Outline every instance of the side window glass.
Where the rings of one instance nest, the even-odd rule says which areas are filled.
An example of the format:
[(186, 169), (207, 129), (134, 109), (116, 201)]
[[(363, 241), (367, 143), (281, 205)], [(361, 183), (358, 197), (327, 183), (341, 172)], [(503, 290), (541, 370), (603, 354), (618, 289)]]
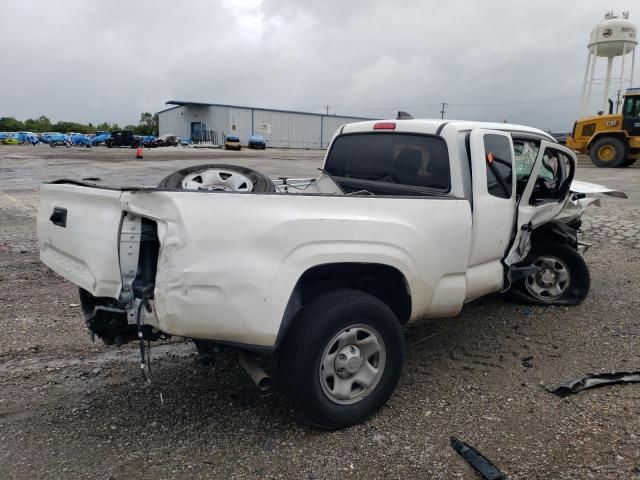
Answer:
[(564, 154), (548, 147), (544, 152), (541, 165), (531, 197), (530, 203), (534, 204), (549, 201), (555, 201), (560, 200), (563, 195), (563, 187), (568, 175), (571, 162), (569, 158)]
[(636, 117), (640, 116), (640, 97), (628, 97), (625, 99), (624, 110), (624, 116), (629, 117)]
[(512, 189), (513, 161), (510, 143), (507, 137), (500, 135), (488, 134), (484, 136), (484, 141), (486, 160), (487, 187), (490, 194), (497, 197), (507, 199), (512, 197)]

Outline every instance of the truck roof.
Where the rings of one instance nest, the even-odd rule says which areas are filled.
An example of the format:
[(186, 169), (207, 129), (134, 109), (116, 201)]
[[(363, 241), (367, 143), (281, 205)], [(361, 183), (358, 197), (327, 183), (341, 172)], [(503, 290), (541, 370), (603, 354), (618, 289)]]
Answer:
[(461, 120), (423, 119), (408, 119), (404, 120), (390, 119), (385, 120), (381, 120), (357, 122), (344, 125), (341, 133), (352, 133), (373, 131), (376, 124), (387, 124), (388, 128), (383, 129), (388, 131), (422, 133), (435, 135), (440, 133), (445, 127), (449, 128), (453, 127), (459, 131), (464, 131), (474, 129), (485, 129), (509, 131), (517, 131), (525, 133), (529, 133), (543, 136), (555, 141), (548, 133), (536, 128), (515, 124), (491, 122), (484, 122)]

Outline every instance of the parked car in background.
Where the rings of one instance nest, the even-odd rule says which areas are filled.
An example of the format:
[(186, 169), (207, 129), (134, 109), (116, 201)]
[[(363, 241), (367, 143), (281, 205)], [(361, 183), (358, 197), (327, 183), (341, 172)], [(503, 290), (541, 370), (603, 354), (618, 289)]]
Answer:
[(91, 149), (92, 143), (90, 138), (83, 134), (70, 134), (69, 138), (71, 145), (76, 146), (84, 146)]
[(49, 144), (52, 138), (53, 137), (57, 135), (63, 135), (57, 132), (46, 132), (39, 134), (40, 143), (41, 142)]
[(111, 133), (109, 132), (99, 132), (90, 140), (92, 145), (92, 146), (101, 145), (105, 144), (106, 141), (111, 138)]
[(118, 130), (111, 132), (110, 138), (105, 141), (105, 145), (110, 148), (115, 147), (125, 147), (136, 148), (141, 145), (142, 141), (141, 137), (134, 135), (133, 131), (125, 130)]
[(178, 144), (178, 138), (176, 135), (172, 134), (165, 134), (155, 139), (155, 146), (158, 147), (173, 146), (177, 146)]
[(71, 146), (71, 141), (69, 136), (64, 134), (57, 133), (47, 135), (47, 142), (50, 147), (54, 148), (60, 146), (64, 146), (68, 148)]
[(143, 146), (147, 148), (153, 148), (157, 147), (156, 142), (156, 137), (153, 135), (146, 135), (141, 137), (141, 141), (142, 145)]
[(566, 141), (567, 139), (571, 134), (571, 132), (551, 132), (550, 135), (555, 138), (555, 139), (558, 143), (562, 145), (566, 145)]
[(257, 135), (252, 135), (249, 140), (248, 144), (248, 148), (253, 149), (265, 149), (266, 147), (266, 143), (265, 139), (261, 136)]
[(6, 145), (17, 145), (20, 143), (16, 137), (15, 134), (10, 134), (6, 136), (6, 137), (2, 139), (2, 143)]
[(241, 150), (241, 146), (239, 137), (236, 135), (229, 135), (225, 137), (224, 148), (227, 150)]
[(14, 132), (9, 135), (14, 138), (19, 144), (26, 145), (34, 145), (38, 143), (39, 139), (37, 135), (31, 132), (20, 131), (22, 132)]

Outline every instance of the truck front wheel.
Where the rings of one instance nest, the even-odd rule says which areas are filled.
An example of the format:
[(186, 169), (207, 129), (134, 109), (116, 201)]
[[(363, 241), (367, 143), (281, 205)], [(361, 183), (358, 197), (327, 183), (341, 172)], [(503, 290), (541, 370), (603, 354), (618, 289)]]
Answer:
[(589, 152), (592, 163), (598, 167), (605, 168), (615, 168), (623, 166), (628, 155), (628, 150), (624, 142), (617, 138), (613, 137), (604, 137), (595, 141), (591, 146)]
[(279, 375), (295, 405), (313, 425), (326, 429), (338, 429), (362, 422), (386, 403), (397, 385), (404, 360), (404, 343), (399, 321), (391, 309), (384, 303), (375, 297), (360, 291), (343, 289), (332, 291), (319, 296), (305, 306), (287, 334), (279, 356)]
[(527, 303), (541, 305), (577, 305), (585, 299), (590, 289), (590, 275), (586, 263), (580, 254), (569, 245), (558, 243), (554, 244), (541, 244), (533, 247), (523, 264), (538, 267), (538, 271), (515, 283), (511, 291), (517, 299)]

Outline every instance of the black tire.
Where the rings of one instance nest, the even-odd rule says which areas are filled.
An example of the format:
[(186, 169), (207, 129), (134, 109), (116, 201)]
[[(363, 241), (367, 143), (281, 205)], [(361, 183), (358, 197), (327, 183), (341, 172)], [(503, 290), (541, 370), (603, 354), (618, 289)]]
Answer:
[(628, 167), (632, 165), (636, 162), (637, 159), (635, 158), (626, 158), (622, 164), (621, 163), (621, 167)]
[[(603, 168), (615, 168), (623, 166), (623, 164), (628, 155), (628, 147), (620, 139), (613, 137), (604, 137), (595, 141), (590, 147), (589, 152), (592, 163), (598, 167)], [(609, 158), (604, 154), (611, 151), (611, 155)]]
[(590, 275), (588, 267), (582, 256), (573, 248), (567, 244), (557, 243), (542, 243), (533, 246), (529, 254), (520, 265), (532, 265), (544, 258), (558, 259), (562, 265), (568, 272), (568, 281), (562, 287), (562, 294), (558, 297), (544, 297), (544, 295), (537, 295), (533, 293), (542, 280), (538, 275), (542, 275), (542, 273), (533, 274), (514, 283), (511, 289), (511, 293), (514, 298), (524, 303), (536, 305), (576, 305), (581, 303), (588, 295), (590, 288)]
[[(362, 422), (383, 406), (392, 394), (399, 380), (404, 360), (404, 342), (400, 324), (396, 316), (388, 306), (377, 298), (363, 292), (345, 289), (332, 291), (320, 295), (303, 308), (285, 338), (278, 356), (278, 366), (279, 376), (296, 408), (303, 413), (307, 421), (323, 429), (338, 429)], [(358, 325), (372, 328), (382, 340), (382, 348), (386, 356), (383, 370), (375, 383), (362, 399), (346, 404), (337, 403), (326, 394), (321, 383), (320, 374), (323, 357), (336, 335), (349, 331), (349, 327)]]
[(276, 192), (275, 186), (271, 179), (265, 175), (257, 171), (244, 167), (234, 165), (218, 164), (205, 164), (203, 165), (198, 165), (182, 169), (167, 176), (158, 185), (157, 187), (171, 189), (183, 189), (182, 184), (184, 177), (192, 173), (209, 169), (213, 169), (217, 168), (235, 171), (249, 178), (253, 183), (252, 192), (257, 193)]

